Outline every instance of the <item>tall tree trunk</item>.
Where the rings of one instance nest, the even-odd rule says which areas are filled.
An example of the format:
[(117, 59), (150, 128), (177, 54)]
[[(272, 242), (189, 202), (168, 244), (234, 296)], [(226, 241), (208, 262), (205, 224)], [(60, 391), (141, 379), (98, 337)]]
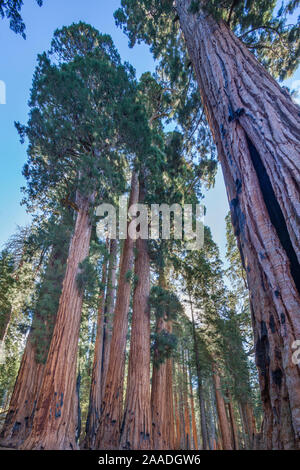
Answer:
[[(150, 381), (150, 312), (149, 305), (150, 283), (150, 262), (147, 244), (147, 240), (139, 238), (136, 241), (136, 247), (137, 253), (135, 261), (135, 275), (137, 279), (133, 297), (133, 313), (132, 318), (130, 350), (127, 381), (127, 386), (124, 416), (124, 420), (122, 425), (121, 444), (121, 448), (130, 450), (143, 449), (151, 449), (152, 443), (151, 408)], [(144, 180), (140, 178), (139, 202), (143, 203), (145, 196)]]
[(88, 256), (91, 233), (90, 208), (94, 200), (94, 194), (89, 198), (84, 198), (78, 195), (76, 200), (78, 212), (73, 236), (70, 245), (66, 271), (54, 330), (37, 405), (31, 433), (22, 446), (23, 449), (77, 449), (76, 434), (76, 429), (78, 425), (76, 404), (76, 361), (78, 346), (81, 313), (83, 298), (83, 291), (78, 289), (77, 282), (77, 276), (80, 271), (80, 263)]
[[(170, 428), (172, 426), (171, 411), (173, 415), (172, 377), (172, 369), (170, 378), (170, 365), (172, 367), (172, 362), (168, 364), (168, 359), (161, 361), (159, 348), (155, 346), (154, 353), (152, 381), (151, 398), (152, 422), (152, 430), (153, 448), (161, 450), (170, 448), (171, 443), (170, 443), (172, 431)], [(171, 329), (171, 325), (167, 326), (168, 322), (166, 317), (156, 317), (156, 334), (159, 335)], [(168, 288), (163, 266), (160, 271), (159, 280), (159, 286), (164, 289)]]
[(1, 314), (0, 331), (0, 342), (5, 340), (7, 333), (8, 329), (12, 314), (12, 309), (10, 305), (8, 305), (7, 309), (3, 312), (2, 310)]
[(116, 239), (110, 239), (110, 254), (108, 272), (107, 285), (107, 289), (105, 305), (104, 327), (103, 342), (102, 369), (102, 382), (101, 386), (102, 390), (102, 396), (104, 396), (105, 390), (105, 386), (108, 368), (111, 345), (112, 330), (116, 288), (117, 272), (117, 249), (118, 247)]
[[(168, 357), (166, 363), (166, 391), (165, 396), (166, 404), (165, 402), (166, 418), (164, 428), (164, 433), (166, 437), (166, 448), (171, 450), (175, 448), (175, 429), (174, 412), (173, 389), (173, 361), (172, 357)], [(166, 327), (167, 331), (172, 334), (172, 321), (168, 321)]]
[(176, 437), (175, 441), (175, 445), (174, 449), (179, 451), (180, 447), (180, 414), (179, 410), (178, 385), (178, 375), (176, 372), (176, 367), (174, 363), (173, 370), (173, 374), (175, 378), (174, 395), (175, 418), (175, 424), (176, 434), (175, 432)]
[(238, 433), (236, 421), (234, 413), (233, 403), (232, 402), (232, 398), (230, 393), (228, 390), (227, 394), (228, 400), (228, 408), (230, 424), (231, 428), (232, 444), (234, 450), (239, 450)]
[(213, 378), (215, 390), (217, 410), (218, 411), (219, 425), (222, 440), (222, 444), (223, 450), (232, 450), (231, 435), (228, 421), (227, 417), (225, 404), (224, 399), (222, 395), (221, 388), (221, 383), (219, 374), (214, 370), (213, 373)]
[[(27, 339), (18, 374), (10, 402), (5, 422), (1, 430), (0, 439), (0, 444), (5, 447), (16, 447), (20, 446), (30, 433), (44, 371), (44, 367), (48, 353), (61, 292), (63, 279), (67, 260), (68, 238), (70, 234), (70, 224), (67, 226), (62, 225), (62, 231), (64, 228), (65, 237), (64, 244), (60, 242), (53, 246), (51, 252), (46, 270), (38, 296), (38, 300), (35, 309), (32, 325)], [(51, 295), (51, 305), (49, 302), (49, 295)]]
[[(166, 427), (165, 427), (167, 416), (166, 408), (168, 405), (166, 396), (167, 392), (166, 387), (166, 360), (160, 364), (160, 355), (157, 346), (154, 351), (153, 369), (152, 378), (151, 400), (152, 422), (152, 429), (153, 449), (162, 450), (167, 449), (166, 436)], [(156, 322), (156, 334), (161, 334), (166, 328), (166, 323), (165, 318), (157, 317)]]
[(179, 406), (180, 428), (180, 449), (184, 450), (185, 448), (186, 450), (185, 441), (185, 421), (184, 394), (184, 377), (182, 369), (182, 366), (178, 365), (179, 373), (179, 383), (178, 381), (179, 389)]
[(192, 418), (192, 422), (193, 442), (193, 449), (198, 450), (198, 441), (197, 430), (195, 412), (194, 399), (192, 381), (192, 374), (191, 367), (189, 364), (189, 376), (190, 392), (191, 412)]
[(200, 411), (201, 430), (202, 438), (202, 446), (204, 450), (208, 450), (208, 442), (207, 425), (206, 418), (205, 403), (202, 384), (201, 369), (200, 357), (197, 339), (196, 331), (194, 314), (192, 301), (190, 296), (190, 304), (192, 319), (193, 338), (196, 363), (197, 376), (198, 380), (198, 396)]
[[(102, 400), (102, 412), (95, 445), (97, 449), (118, 449), (119, 445), (123, 405), (123, 388), (125, 365), (126, 339), (128, 328), (128, 313), (130, 300), (131, 282), (127, 275), (132, 271), (133, 259), (133, 253), (134, 241), (128, 235), (124, 242), (120, 264), (120, 270), (116, 301), (114, 313), (113, 328), (111, 342), (111, 350), (109, 360), (104, 396)], [(133, 170), (131, 185), (131, 191), (129, 205), (130, 206), (138, 201), (138, 174)]]
[(300, 335), (300, 310), (299, 223), (299, 173), (300, 163), (299, 134), (300, 119), (299, 108), (233, 33), (223, 21), (217, 22), (203, 11), (193, 14), (188, 11), (190, 0), (176, 0), (176, 8), (189, 53), (194, 66), (205, 111), (219, 154), (231, 209), (231, 215), (250, 289), (256, 350), (256, 361), (259, 371), (262, 400), (264, 408), (264, 439), (266, 448), (287, 449), (300, 447), (300, 370), (292, 360), (293, 351), (291, 345)]
[(190, 413), (188, 399), (188, 380), (186, 362), (186, 355), (184, 349), (182, 352), (182, 356), (183, 378), (183, 384), (184, 388), (183, 389), (184, 411), (184, 423), (185, 425), (184, 430), (185, 440), (185, 445), (184, 449), (189, 450), (191, 449), (191, 443), (190, 422)]
[(103, 261), (101, 283), (102, 289), (99, 298), (97, 322), (97, 328), (94, 355), (89, 402), (89, 406), (86, 424), (86, 434), (84, 442), (84, 449), (93, 449), (99, 422), (101, 411), (101, 405), (102, 397), (101, 392), (102, 364), (103, 342), (104, 305), (105, 303), (105, 293), (107, 277), (107, 260), (106, 255)]
[(245, 434), (246, 434), (246, 444), (248, 449), (253, 449), (254, 444), (254, 440), (256, 433), (256, 426), (255, 419), (252, 406), (247, 402), (242, 401), (240, 404), (241, 417)]

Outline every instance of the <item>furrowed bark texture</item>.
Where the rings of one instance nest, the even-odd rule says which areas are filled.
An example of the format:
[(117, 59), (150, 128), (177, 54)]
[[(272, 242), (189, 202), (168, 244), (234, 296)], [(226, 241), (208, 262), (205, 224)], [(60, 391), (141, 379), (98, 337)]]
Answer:
[(245, 402), (241, 402), (240, 405), (240, 412), (244, 430), (245, 434), (245, 438), (246, 444), (248, 449), (253, 449), (254, 444), (254, 440), (256, 433), (256, 424), (252, 406), (249, 403)]
[(194, 345), (194, 349), (196, 361), (196, 365), (198, 384), (198, 396), (200, 411), (201, 432), (202, 438), (202, 446), (204, 450), (207, 450), (209, 446), (208, 443), (208, 436), (207, 425), (204, 396), (202, 383), (201, 368), (200, 358), (196, 332), (195, 322), (193, 306), (192, 302), (190, 297), (190, 302), (192, 319), (193, 339)]
[[(134, 292), (133, 299), (133, 308), (130, 349), (125, 406), (121, 437), (121, 449), (133, 450), (142, 449), (152, 449), (151, 405), (150, 384), (150, 312), (149, 305), (150, 283), (150, 261), (148, 252), (147, 241), (140, 238), (136, 239), (136, 247), (137, 253), (135, 261), (135, 273), (137, 281)], [(139, 203), (143, 203), (145, 192), (143, 185), (143, 181), (140, 181)]]
[[(109, 362), (104, 396), (102, 400), (102, 412), (96, 440), (96, 449), (119, 449), (120, 433), (123, 411), (123, 388), (125, 365), (126, 339), (128, 328), (128, 315), (131, 287), (131, 283), (126, 275), (131, 271), (133, 263), (133, 252), (134, 242), (128, 235), (124, 242), (121, 258), (119, 280), (114, 315)], [(138, 177), (136, 172), (132, 173), (131, 190), (129, 206), (138, 202)]]
[(91, 384), (89, 402), (89, 407), (86, 425), (86, 434), (84, 444), (84, 449), (94, 449), (95, 440), (100, 418), (101, 410), (101, 403), (102, 397), (101, 392), (102, 364), (103, 342), (104, 305), (105, 303), (105, 289), (107, 277), (107, 259), (105, 259), (103, 263), (101, 283), (103, 287), (99, 300), (97, 323), (97, 329), (95, 345)]
[(179, 450), (180, 446), (180, 421), (178, 404), (177, 387), (175, 387), (174, 392), (174, 398), (175, 418), (175, 439), (174, 450)]
[(231, 431), (232, 445), (234, 450), (239, 450), (238, 434), (234, 411), (231, 394), (227, 391), (228, 405), (228, 411), (231, 429)]
[(213, 378), (215, 390), (217, 410), (218, 414), (220, 432), (221, 434), (222, 444), (223, 450), (232, 450), (233, 448), (231, 441), (231, 435), (228, 421), (227, 417), (225, 404), (224, 399), (222, 395), (221, 388), (221, 383), (219, 374), (215, 370), (213, 373)]
[[(168, 406), (166, 396), (166, 361), (159, 363), (159, 352), (157, 348), (154, 349), (154, 361), (152, 379), (151, 399), (152, 419), (152, 428), (153, 448), (159, 450), (167, 449), (165, 430), (166, 416), (167, 412), (165, 407)], [(159, 334), (163, 332), (166, 328), (166, 322), (164, 318), (158, 317), (156, 321), (156, 333)]]
[[(166, 363), (166, 387), (165, 400), (166, 418), (164, 428), (164, 433), (166, 437), (166, 448), (171, 450), (175, 448), (175, 428), (174, 411), (173, 388), (173, 361), (172, 357), (168, 357)], [(172, 333), (172, 322), (170, 319), (167, 323), (166, 328), (169, 333)]]
[(31, 429), (33, 416), (35, 410), (38, 393), (43, 375), (44, 368), (44, 364), (38, 364), (35, 359), (35, 352), (30, 340), (30, 338), (28, 338), (22, 358), (20, 367), (9, 406), (9, 408), (0, 436), (0, 443), (2, 447), (9, 447), (16, 448), (26, 439)]
[(184, 432), (184, 449), (189, 450), (191, 449), (191, 431), (190, 414), (188, 396), (188, 380), (186, 364), (186, 355), (184, 349), (182, 353), (183, 375), (183, 383), (184, 387), (183, 391), (184, 409), (184, 421), (185, 425)]
[[(30, 332), (28, 336), (20, 367), (14, 388), (5, 422), (1, 430), (0, 439), (0, 444), (4, 447), (16, 447), (20, 446), (29, 434), (31, 429), (39, 392), (44, 372), (44, 365), (46, 360), (51, 339), (58, 305), (61, 292), (67, 257), (68, 239), (69, 231), (68, 228), (65, 232), (65, 243), (54, 245), (51, 252), (43, 283), (41, 287), (34, 317)], [(45, 302), (44, 298), (48, 298), (51, 292), (52, 300), (49, 310), (42, 315), (39, 310)], [(42, 342), (43, 354), (41, 358), (37, 352), (36, 345)], [(38, 337), (41, 332), (43, 337)]]
[(300, 318), (299, 223), (300, 113), (300, 109), (258, 62), (252, 54), (230, 30), (224, 22), (217, 23), (212, 17), (202, 11), (194, 15), (188, 12), (190, 0), (176, 0), (176, 8), (189, 53), (194, 66), (205, 111), (219, 154), (231, 209), (231, 215), (250, 289), (256, 350), (256, 362), (259, 370), (261, 391), (264, 408), (264, 421), (263, 430), (265, 447), (269, 449), (287, 449), (300, 448), (300, 368), (292, 362), (292, 342), (300, 336)]
[(104, 327), (103, 344), (102, 367), (102, 397), (105, 392), (105, 386), (108, 368), (111, 344), (112, 329), (116, 287), (117, 263), (117, 240), (113, 238), (110, 242), (110, 256), (108, 269), (107, 288), (105, 307)]
[(76, 392), (76, 362), (83, 294), (77, 287), (77, 276), (80, 270), (79, 265), (88, 255), (91, 235), (91, 225), (89, 211), (94, 199), (94, 195), (89, 198), (83, 198), (78, 195), (77, 200), (78, 212), (73, 236), (70, 245), (66, 271), (54, 330), (37, 405), (31, 433), (22, 446), (23, 449), (41, 449), (50, 450), (77, 449), (78, 445), (76, 441), (76, 429), (78, 425), (77, 413), (78, 415)]
[(195, 450), (198, 450), (198, 442), (197, 429), (195, 412), (194, 399), (192, 383), (192, 377), (191, 368), (189, 365), (189, 373), (190, 393), (191, 410), (192, 422), (192, 428), (193, 440), (193, 444), (192, 448)]

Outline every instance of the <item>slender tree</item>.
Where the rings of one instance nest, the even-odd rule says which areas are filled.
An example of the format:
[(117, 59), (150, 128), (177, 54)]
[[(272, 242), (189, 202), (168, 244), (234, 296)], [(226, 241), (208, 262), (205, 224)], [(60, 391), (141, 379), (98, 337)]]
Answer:
[[(133, 256), (134, 240), (128, 234), (129, 220), (127, 226), (127, 231), (121, 255), (119, 280), (114, 314), (113, 327), (111, 342), (111, 353), (109, 359), (105, 389), (102, 400), (102, 409), (96, 441), (96, 448), (110, 449), (118, 448), (120, 436), (120, 432), (123, 413), (123, 387), (125, 368), (125, 362), (126, 340), (128, 328), (128, 315), (130, 299), (131, 285), (131, 273), (133, 262)], [(135, 169), (132, 173), (129, 207), (138, 202), (138, 176)]]

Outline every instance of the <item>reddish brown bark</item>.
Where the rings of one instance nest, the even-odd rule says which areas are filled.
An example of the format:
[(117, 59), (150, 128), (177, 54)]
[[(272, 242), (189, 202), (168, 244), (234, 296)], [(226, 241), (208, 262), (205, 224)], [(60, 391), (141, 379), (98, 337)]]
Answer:
[(227, 394), (228, 402), (228, 410), (231, 432), (232, 446), (234, 450), (239, 450), (238, 433), (236, 421), (234, 411), (231, 394), (230, 394), (228, 390)]
[(213, 373), (213, 378), (215, 390), (216, 402), (219, 422), (219, 426), (222, 440), (222, 446), (223, 450), (232, 450), (231, 436), (230, 429), (227, 417), (225, 404), (223, 396), (221, 390), (221, 383), (219, 374), (214, 370)]
[(200, 357), (197, 339), (195, 322), (193, 306), (192, 301), (190, 296), (190, 302), (192, 321), (193, 337), (195, 357), (196, 361), (196, 365), (198, 384), (198, 396), (200, 411), (201, 430), (202, 438), (202, 448), (207, 451), (208, 448), (208, 443), (207, 424), (205, 407), (205, 403), (202, 384), (201, 368)]
[(175, 444), (174, 448), (175, 450), (179, 450), (180, 446), (180, 424), (179, 409), (178, 402), (177, 387), (174, 387), (174, 399), (175, 419)]
[[(69, 229), (67, 226), (62, 226), (60, 230), (64, 230), (65, 242), (61, 244), (60, 242), (53, 246), (39, 293), (38, 301), (36, 305), (31, 330), (28, 336), (20, 367), (14, 388), (5, 422), (1, 430), (0, 441), (1, 445), (5, 447), (19, 447), (30, 433), (44, 370), (44, 365), (46, 361), (53, 330), (57, 308), (61, 291), (67, 256)], [(50, 306), (42, 312), (40, 311), (45, 305), (45, 296), (47, 301), (50, 291), (52, 295), (52, 302)]]
[[(135, 263), (135, 274), (137, 280), (133, 297), (133, 313), (132, 318), (130, 350), (127, 381), (127, 386), (123, 426), (122, 424), (121, 445), (121, 449), (151, 449), (152, 445), (151, 408), (150, 381), (150, 313), (149, 304), (150, 282), (150, 261), (148, 252), (147, 241), (140, 238), (136, 240), (136, 247), (137, 253)], [(142, 180), (140, 182), (139, 202), (143, 203), (144, 199), (145, 191)]]
[(103, 342), (104, 305), (105, 303), (105, 291), (107, 276), (107, 259), (105, 258), (103, 262), (101, 283), (102, 289), (99, 299), (97, 323), (97, 328), (94, 355), (89, 402), (89, 407), (86, 425), (86, 434), (84, 444), (84, 449), (93, 449), (100, 418), (101, 410), (101, 403), (102, 399), (101, 392), (102, 364)]
[[(127, 276), (132, 270), (134, 242), (129, 236), (125, 239), (121, 257), (119, 280), (117, 295), (114, 313), (113, 328), (111, 342), (111, 347), (105, 391), (102, 404), (102, 413), (96, 440), (96, 448), (101, 449), (117, 449), (119, 446), (121, 423), (123, 415), (123, 388), (125, 364), (126, 339), (128, 328), (128, 315), (131, 287), (131, 283)], [(138, 180), (137, 173), (133, 172), (132, 176), (129, 206), (136, 203), (138, 199)]]
[[(165, 427), (167, 416), (167, 412), (166, 408), (168, 405), (166, 395), (167, 395), (166, 384), (166, 365), (167, 367), (166, 361), (160, 364), (159, 352), (157, 348), (154, 349), (154, 359), (152, 379), (151, 400), (152, 422), (152, 427), (153, 449), (163, 450), (168, 448), (166, 440)], [(156, 321), (156, 333), (161, 334), (166, 328), (166, 322), (164, 318), (158, 317)]]
[(191, 429), (190, 423), (190, 414), (188, 398), (188, 381), (186, 363), (185, 353), (186, 352), (182, 351), (182, 361), (183, 383), (183, 395), (184, 417), (184, 449), (189, 450), (191, 449), (191, 438), (190, 427)]
[[(166, 402), (165, 405), (166, 413), (166, 417), (164, 429), (164, 433), (166, 437), (166, 448), (171, 450), (175, 448), (175, 429), (174, 412), (173, 389), (173, 360), (171, 357), (166, 360), (166, 389), (165, 398)], [(172, 323), (170, 320), (167, 324), (167, 330), (170, 334), (172, 331)]]
[(265, 447), (276, 449), (300, 448), (300, 369), (293, 363), (291, 343), (300, 336), (300, 325), (299, 224), (299, 198), (300, 164), (299, 131), (300, 119), (299, 108), (233, 33), (223, 21), (217, 22), (210, 16), (200, 10), (196, 15), (188, 11), (190, 0), (176, 0), (176, 7), (187, 46), (196, 74), (200, 92), (209, 124), (218, 150), (230, 204), (232, 219), (250, 288), (257, 363), (265, 415), (263, 428)]
[(35, 355), (35, 351), (29, 338), (28, 338), (22, 359), (18, 375), (9, 406), (9, 409), (0, 436), (0, 443), (2, 447), (13, 447), (17, 448), (26, 438), (31, 430), (33, 417), (35, 409), (38, 393), (43, 375), (44, 365), (36, 363)]
[(105, 386), (108, 368), (111, 345), (112, 330), (116, 288), (117, 264), (117, 240), (113, 238), (110, 242), (110, 255), (108, 271), (107, 288), (105, 307), (104, 325), (103, 342), (102, 369), (102, 383), (101, 385), (102, 391), (101, 395), (104, 396), (105, 390)]
[(240, 405), (240, 412), (244, 431), (245, 435), (245, 443), (248, 449), (253, 449), (256, 432), (256, 424), (252, 406), (249, 403), (245, 402), (241, 402)]
[(77, 287), (77, 278), (80, 268), (80, 263), (88, 256), (91, 233), (91, 223), (89, 213), (91, 204), (94, 200), (94, 195), (90, 198), (84, 198), (78, 195), (76, 200), (78, 212), (73, 236), (70, 245), (66, 271), (54, 330), (37, 405), (31, 433), (22, 446), (23, 449), (77, 449), (76, 430), (78, 426), (76, 386), (76, 362), (83, 294)]
[(191, 368), (189, 365), (189, 374), (190, 394), (191, 410), (192, 426), (193, 442), (192, 449), (198, 450), (198, 439), (196, 422), (195, 411), (194, 400), (192, 382), (192, 377)]

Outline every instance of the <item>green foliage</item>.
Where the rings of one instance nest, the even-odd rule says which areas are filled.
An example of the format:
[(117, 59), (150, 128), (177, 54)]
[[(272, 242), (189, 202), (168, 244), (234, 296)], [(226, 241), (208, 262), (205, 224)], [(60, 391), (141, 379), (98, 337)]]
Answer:
[(189, 10), (190, 13), (195, 14), (199, 12), (200, 6), (200, 1), (198, 0), (192, 0), (190, 5)]
[(126, 273), (125, 278), (127, 283), (128, 282), (132, 282), (133, 276), (133, 272), (132, 270), (128, 270)]
[[(20, 13), (23, 5), (23, 0), (0, 0), (0, 16), (9, 20), (10, 24), (10, 28), (16, 33), (21, 34), (24, 39), (26, 39), (25, 29), (25, 25), (22, 18)], [(41, 7), (43, 3), (43, 0), (36, 0), (37, 4)]]
[(0, 313), (0, 340), (4, 336), (5, 330), (10, 317), (11, 311), (11, 306), (10, 301), (12, 292), (12, 288), (15, 284), (15, 280), (13, 276), (14, 268), (14, 261), (13, 257), (11, 253), (7, 252), (7, 250), (3, 250), (0, 254)]
[[(21, 138), (29, 137), (28, 162), (24, 167), (23, 174), (27, 180), (26, 197), (25, 201), (29, 209), (33, 204), (49, 207), (49, 200), (61, 201), (61, 205), (67, 204), (76, 209), (75, 195), (78, 190), (83, 197), (97, 191), (98, 200), (108, 196), (112, 188), (117, 192), (124, 188), (124, 158), (130, 154), (144, 154), (149, 142), (147, 135), (148, 126), (143, 109), (138, 103), (136, 97), (136, 87), (133, 70), (128, 64), (122, 65), (110, 38), (102, 35), (86, 25), (79, 23), (56, 33), (55, 42), (52, 46), (52, 53), (40, 55), (34, 77), (30, 103), (30, 116), (27, 126), (17, 125)], [(80, 42), (77, 53), (75, 48), (77, 37), (87, 31), (91, 35)], [(59, 63), (50, 61), (56, 55), (63, 59), (73, 59), (68, 62), (60, 61)]]
[(177, 337), (173, 334), (164, 329), (158, 333), (157, 332), (152, 335), (153, 345), (153, 350), (155, 350), (155, 354), (153, 356), (153, 363), (154, 367), (158, 367), (166, 361), (171, 356), (173, 352), (177, 347)]
[(155, 313), (156, 317), (160, 318), (164, 318), (167, 320), (175, 320), (177, 316), (181, 314), (183, 310), (180, 302), (178, 298), (174, 293), (159, 286), (153, 286), (150, 293), (149, 300), (150, 307)]
[[(245, 43), (249, 48), (273, 75), (282, 79), (292, 74), (299, 64), (300, 46), (299, 17), (295, 25), (291, 21), (291, 16), (299, 6), (299, 1), (291, 0), (283, 1), (281, 6), (278, 10), (278, 2), (274, 0), (249, 0), (245, 1), (237, 0), (213, 0), (209, 2), (203, 2), (192, 0), (190, 7), (190, 14), (197, 14), (204, 9), (218, 20), (226, 20), (232, 29)], [(178, 22), (176, 20), (176, 1), (173, 9), (171, 1), (160, 2), (156, 0), (121, 0), (121, 7), (115, 14), (117, 24), (123, 28), (124, 32), (128, 35), (131, 47), (137, 42), (144, 41), (150, 45), (155, 58), (159, 58), (165, 67), (171, 64), (174, 56), (174, 50), (184, 50), (181, 41)]]

